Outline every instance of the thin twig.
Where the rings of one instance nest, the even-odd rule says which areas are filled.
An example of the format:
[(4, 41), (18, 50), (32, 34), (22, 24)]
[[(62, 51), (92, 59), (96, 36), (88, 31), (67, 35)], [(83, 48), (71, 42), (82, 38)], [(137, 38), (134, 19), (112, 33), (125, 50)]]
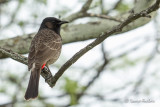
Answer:
[(113, 17), (105, 15), (99, 14), (90, 13), (86, 13), (86, 16), (91, 17), (96, 17), (104, 19), (112, 20), (118, 22), (122, 22), (122, 21)]
[[(0, 52), (1, 52), (11, 58), (26, 65), (28, 65), (28, 61), (27, 57), (21, 55), (12, 51), (13, 50), (10, 50), (0, 47)], [(41, 76), (44, 78), (51, 88), (52, 86), (53, 88), (53, 85), (50, 79), (48, 79), (49, 76), (53, 77), (49, 69), (43, 69), (44, 72), (41, 72)]]
[(16, 53), (11, 50), (0, 47), (0, 51), (4, 54), (13, 59), (17, 61), (27, 65), (28, 64), (27, 59), (27, 57), (25, 57), (17, 53)]
[(80, 11), (82, 12), (86, 12), (89, 8), (92, 2), (92, 0), (87, 0), (87, 2), (85, 3)]
[(156, 19), (154, 20), (155, 22), (154, 21), (155, 25), (154, 23), (156, 31), (155, 39), (155, 43), (156, 41), (155, 46), (150, 54), (148, 60), (147, 58), (146, 62), (143, 67), (142, 71), (139, 76), (138, 81), (137, 81), (133, 90), (134, 93), (137, 94), (139, 90), (140, 85), (142, 84), (145, 78), (145, 75), (150, 65), (152, 60), (156, 57), (157, 51), (158, 53), (157, 49), (159, 45), (159, 43), (156, 39), (159, 35), (159, 31), (158, 26), (156, 22)]
[(85, 4), (82, 6), (81, 10), (73, 14), (66, 18), (64, 19), (69, 21), (70, 21), (70, 22), (75, 20), (76, 19), (83, 17), (84, 17), (87, 12), (87, 11), (89, 8), (93, 0), (87, 0)]
[(138, 92), (139, 87), (142, 83), (145, 77), (145, 75), (147, 71), (147, 68), (148, 70), (150, 63), (151, 65), (151, 61), (155, 58), (156, 54), (156, 46), (151, 53), (149, 57), (143, 67), (142, 71), (139, 76), (138, 81), (137, 81), (133, 90), (133, 92), (137, 94)]
[(101, 47), (102, 46), (101, 48), (103, 56), (103, 58), (102, 58), (104, 61), (102, 65), (97, 69), (97, 73), (92, 79), (92, 81), (91, 79), (85, 87), (85, 89), (83, 89), (81, 93), (78, 94), (77, 100), (78, 100), (83, 96), (85, 92), (95, 81), (100, 75), (102, 72), (103, 70), (104, 72), (104, 69), (108, 63), (108, 58), (107, 60), (105, 49), (104, 51), (104, 46), (102, 43)]
[[(15, 106), (14, 105), (18, 100), (17, 96), (20, 91), (20, 90), (22, 87), (22, 82), (23, 82), (25, 77), (27, 76), (27, 72), (25, 72), (21, 78), (20, 81), (18, 81), (16, 85), (17, 85), (16, 88), (16, 90), (13, 97), (12, 96), (13, 100), (10, 102), (16, 102), (14, 103), (10, 103), (11, 106)], [(6, 104), (6, 106), (7, 106), (7, 105)]]
[[(46, 81), (52, 88), (56, 83), (57, 81), (62, 75), (66, 70), (67, 69), (73, 64), (82, 56), (87, 52), (102, 42), (108, 37), (111, 35), (119, 32), (123, 30), (122, 29), (130, 23), (137, 19), (141, 17), (147, 16), (150, 13), (158, 9), (159, 7), (160, 0), (156, 0), (156, 3), (147, 9), (142, 11), (141, 12), (130, 15), (128, 18), (118, 25), (114, 27), (114, 28), (107, 32), (107, 31), (103, 33), (95, 40), (91, 43), (89, 44), (78, 52), (64, 64), (54, 76)], [(3, 53), (7, 55), (13, 59), (25, 64), (27, 64), (27, 58), (20, 55), (11, 51), (12, 50), (7, 50), (3, 48), (0, 48), (0, 51)], [(44, 77), (42, 78), (48, 77), (46, 76), (51, 74), (49, 73), (50, 74), (45, 74), (41, 73), (41, 75)]]
[(149, 58), (146, 60), (146, 62), (143, 67), (142, 71), (139, 76), (137, 81), (134, 85), (133, 89), (125, 96), (125, 99), (129, 99), (128, 98), (132, 93), (137, 94), (138, 94), (138, 91), (140, 86), (143, 82), (145, 75), (149, 66), (149, 65), (154, 58), (155, 58), (156, 52), (156, 47), (158, 46), (155, 46), (153, 50), (150, 54)]
[(124, 56), (127, 55), (127, 54), (137, 50), (141, 47), (140, 46), (142, 47), (144, 45), (148, 42), (150, 41), (145, 42), (147, 41), (144, 41), (140, 43), (134, 47), (129, 49), (124, 52), (123, 52), (120, 54), (116, 56), (109, 59), (109, 61), (112, 61), (116, 59)]
[(20, 9), (22, 4), (20, 3), (22, 2), (18, 2), (18, 5), (13, 13), (10, 17), (11, 17), (11, 20), (4, 26), (3, 26), (2, 30), (7, 27), (9, 26), (14, 22), (16, 15)]
[(105, 13), (104, 12), (104, 1), (102, 0), (100, 0), (100, 4), (101, 14)]
[(108, 14), (113, 10), (117, 9), (117, 7), (121, 4), (122, 0), (119, 0), (114, 6), (114, 7), (106, 12), (106, 14)]
[(8, 0), (0, 0), (0, 4), (6, 3), (10, 1)]
[(159, 7), (160, 0), (156, 0), (156, 3), (147, 9), (142, 11), (139, 13), (133, 14), (130, 16), (124, 21), (120, 24), (115, 27), (108, 32), (105, 32), (101, 34), (98, 38), (88, 45), (82, 49), (78, 52), (64, 64), (54, 76), (52, 79), (52, 83), (55, 85), (57, 81), (62, 75), (65, 71), (67, 69), (74, 63), (82, 56), (87, 52), (102, 42), (108, 37), (113, 34), (118, 32), (122, 31), (123, 28), (130, 23), (135, 20), (141, 17), (145, 16), (150, 13), (158, 9)]

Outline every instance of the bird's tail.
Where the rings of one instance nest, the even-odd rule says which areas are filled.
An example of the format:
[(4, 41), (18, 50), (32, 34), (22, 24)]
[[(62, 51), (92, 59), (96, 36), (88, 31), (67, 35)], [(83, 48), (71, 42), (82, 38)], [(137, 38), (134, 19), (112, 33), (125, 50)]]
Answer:
[(40, 69), (35, 68), (31, 70), (34, 70), (32, 71), (31, 72), (30, 78), (29, 82), (28, 87), (25, 94), (25, 99), (28, 100), (32, 98), (33, 99), (37, 97), (38, 95), (39, 80), (40, 76), (40, 70), (42, 69), (38, 68)]

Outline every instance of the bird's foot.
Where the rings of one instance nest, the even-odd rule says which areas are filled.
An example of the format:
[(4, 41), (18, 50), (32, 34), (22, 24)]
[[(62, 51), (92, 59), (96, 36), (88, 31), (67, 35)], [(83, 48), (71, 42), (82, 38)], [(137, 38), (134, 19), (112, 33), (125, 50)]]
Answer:
[(48, 67), (44, 66), (46, 67), (43, 67), (42, 72), (43, 72), (48, 75), (46, 77), (45, 79), (45, 83), (46, 82), (51, 78), (52, 78), (52, 75)]
[(44, 66), (42, 70), (42, 72), (46, 73), (47, 72), (48, 74), (49, 70), (48, 67)]

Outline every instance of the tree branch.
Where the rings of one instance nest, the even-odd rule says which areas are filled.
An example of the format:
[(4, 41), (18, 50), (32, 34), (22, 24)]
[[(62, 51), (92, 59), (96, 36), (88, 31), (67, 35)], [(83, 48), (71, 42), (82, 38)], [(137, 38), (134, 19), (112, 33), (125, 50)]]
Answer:
[[(71, 25), (63, 27), (61, 31), (61, 35), (63, 40), (63, 44), (70, 43), (74, 42), (87, 40), (91, 39), (96, 38), (102, 33), (100, 32), (106, 32), (104, 31), (112, 29), (115, 26), (119, 24), (119, 22), (110, 20), (105, 20), (101, 19), (101, 20), (94, 22), (90, 22), (83, 24)], [(0, 45), (1, 47), (14, 50), (14, 52), (21, 54), (25, 54), (28, 53), (30, 44), (32, 39), (35, 35), (35, 33), (31, 33), (31, 34), (22, 35), (11, 38), (0, 40)], [(152, 20), (150, 19), (152, 18), (138, 18), (140, 19), (136, 20), (128, 25), (127, 27), (126, 25), (122, 32), (118, 32), (114, 34), (121, 33), (132, 30), (138, 27), (142, 26)], [(139, 7), (135, 8), (141, 10), (141, 8), (147, 7), (144, 5), (149, 3), (145, 0), (139, 0), (139, 2), (143, 1), (143, 5), (137, 6)], [(7, 58), (8, 57), (4, 54), (0, 53), (0, 59), (5, 58)], [(129, 16), (128, 15), (128, 14), (124, 16), (124, 19)], [(150, 14), (154, 17), (156, 16), (154, 14)], [(65, 18), (66, 20), (68, 19), (66, 18)], [(2, 35), (0, 35), (0, 36), (4, 36)], [(121, 16), (116, 16), (119, 17)], [(148, 3), (145, 3), (146, 2)], [(143, 7), (140, 7), (141, 6)], [(72, 20), (72, 17), (71, 18)]]
[(82, 12), (86, 12), (89, 8), (93, 0), (87, 0), (87, 2), (85, 3), (80, 11)]
[[(14, 52), (11, 50), (10, 50), (0, 47), (0, 52), (1, 52), (7, 56), (17, 61), (26, 65), (28, 65), (28, 58), (19, 54)], [(48, 80), (48, 77), (53, 77), (49, 69), (43, 69), (43, 72), (41, 72), (41, 75), (46, 81), (50, 86), (51, 87), (53, 87), (52, 83), (49, 78)]]
[(112, 9), (109, 10), (105, 13), (108, 14), (113, 10), (117, 9), (117, 7), (121, 4), (122, 0), (119, 0)]
[(153, 50), (150, 54), (148, 60), (147, 58), (146, 62), (143, 67), (142, 71), (139, 76), (139, 77), (134, 85), (134, 87), (132, 91), (132, 92), (136, 94), (139, 93), (139, 88), (140, 86), (143, 82), (145, 78), (146, 73), (150, 65), (152, 60), (155, 58), (156, 54), (157, 53), (156, 48), (158, 45), (156, 45)]
[(8, 0), (0, 0), (0, 4), (6, 3), (10, 1)]
[(78, 12), (73, 14), (66, 18), (64, 19), (69, 21), (70, 21), (70, 22), (75, 20), (76, 19), (83, 17), (84, 17), (85, 14), (89, 8), (93, 0), (87, 0), (87, 2), (83, 5), (81, 10)]
[(109, 61), (107, 58), (106, 53), (104, 49), (104, 45), (102, 42), (102, 48), (101, 48), (103, 55), (104, 62), (103, 63), (99, 68), (98, 66), (97, 73), (92, 79), (93, 80), (90, 80), (83, 90), (82, 91), (82, 92), (78, 94), (77, 99), (78, 100), (84, 95), (86, 91), (95, 81), (100, 75), (104, 70), (104, 69), (108, 63)]
[(99, 14), (90, 13), (86, 13), (85, 16), (88, 17), (86, 16), (91, 17), (96, 17), (104, 19), (112, 20), (118, 22), (122, 22), (122, 21), (110, 16)]
[[(57, 81), (62, 75), (65, 71), (67, 69), (74, 63), (82, 56), (87, 52), (102, 42), (108, 37), (111, 35), (119, 32), (122, 31), (123, 28), (132, 22), (141, 17), (147, 16), (150, 13), (158, 9), (159, 8), (160, 0), (156, 0), (156, 3), (147, 9), (142, 11), (141, 12), (130, 15), (127, 19), (118, 25), (113, 28), (109, 31), (108, 32), (106, 31), (103, 33), (95, 40), (91, 43), (89, 44), (78, 52), (62, 66), (57, 73), (46, 81), (52, 88), (56, 83)], [(13, 53), (9, 50), (8, 50), (1, 48), (0, 47), (0, 51), (4, 53), (10, 57), (16, 60), (25, 64), (27, 64), (24, 62), (27, 62), (25, 57), (21, 57), (21, 56), (13, 52)], [(47, 76), (51, 74), (46, 74), (42, 75), (43, 73), (42, 71), (41, 75), (45, 78), (45, 76)]]
[(0, 47), (0, 51), (7, 56), (19, 62), (27, 65), (28, 64), (27, 61), (27, 57), (25, 57), (17, 53), (16, 53), (11, 50), (10, 50)]
[(62, 75), (65, 71), (67, 69), (73, 64), (82, 56), (87, 52), (102, 42), (108, 37), (111, 35), (116, 33), (117, 32), (123, 31), (122, 30), (123, 28), (130, 23), (135, 20), (141, 17), (143, 17), (156, 10), (159, 8), (160, 0), (156, 0), (156, 3), (147, 9), (135, 14), (133, 14), (120, 24), (116, 26), (108, 32), (105, 32), (101, 34), (98, 38), (91, 43), (89, 44), (78, 52), (64, 64), (54, 76), (52, 79), (53, 86), (54, 85), (55, 85), (57, 81)]

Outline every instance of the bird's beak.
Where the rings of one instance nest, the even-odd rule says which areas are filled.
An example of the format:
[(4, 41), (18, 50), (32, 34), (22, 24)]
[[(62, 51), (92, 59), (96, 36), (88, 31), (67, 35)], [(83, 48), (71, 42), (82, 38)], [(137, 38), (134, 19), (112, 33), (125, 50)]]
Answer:
[(66, 23), (70, 23), (67, 21), (61, 21), (59, 24), (61, 25)]

